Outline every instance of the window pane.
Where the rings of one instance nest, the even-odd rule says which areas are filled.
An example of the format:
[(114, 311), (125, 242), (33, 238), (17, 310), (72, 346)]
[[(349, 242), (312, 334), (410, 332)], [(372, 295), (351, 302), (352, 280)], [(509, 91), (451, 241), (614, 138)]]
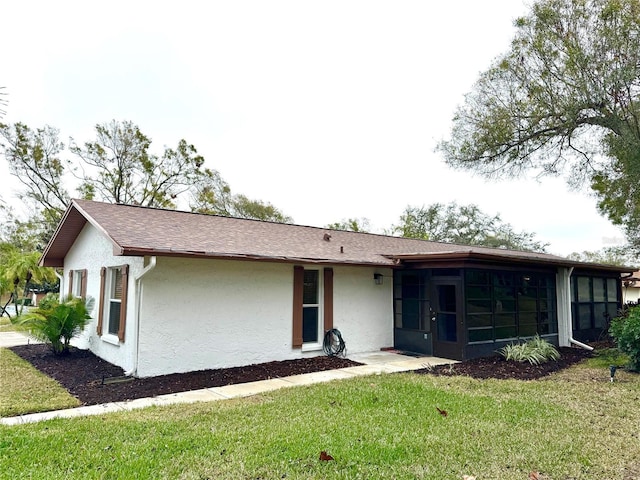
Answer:
[(537, 325), (535, 324), (531, 324), (527, 325), (520, 325), (520, 327), (519, 336), (523, 337), (527, 337), (536, 335), (538, 332)]
[(605, 322), (606, 304), (604, 303), (594, 303), (594, 324), (595, 328), (602, 328), (605, 326)]
[(318, 342), (318, 307), (303, 307), (303, 343), (312, 342)]
[(496, 299), (495, 311), (496, 313), (507, 312), (515, 312), (516, 308), (515, 306), (516, 304), (515, 299)]
[(578, 328), (582, 330), (583, 329), (588, 329), (592, 328), (591, 325), (591, 304), (578, 304)]
[(617, 302), (617, 292), (618, 282), (616, 279), (610, 278), (608, 279), (607, 280), (607, 301), (612, 302)]
[(607, 311), (611, 319), (616, 318), (618, 315), (618, 306), (617, 302), (615, 303), (608, 303), (607, 306)]
[(509, 299), (515, 299), (515, 290), (512, 288), (508, 288), (496, 287), (494, 290), (496, 299), (502, 300)]
[(491, 287), (487, 286), (467, 286), (466, 291), (467, 298), (491, 298)]
[(318, 282), (319, 274), (318, 270), (304, 270), (304, 276), (303, 299), (303, 304), (318, 304)]
[(439, 306), (439, 311), (450, 312), (456, 312), (456, 298), (455, 285), (437, 285), (437, 291)]
[(493, 284), (497, 286), (512, 286), (514, 282), (513, 275), (512, 273), (505, 273), (499, 272), (501, 273), (493, 273)]
[(523, 294), (519, 296), (518, 301), (519, 310), (522, 311), (534, 312), (537, 311), (537, 301), (536, 290), (528, 289)]
[(491, 299), (483, 300), (477, 300), (471, 299), (467, 301), (467, 313), (491, 313)]
[(479, 329), (469, 330), (468, 334), (469, 336), (468, 342), (493, 341), (493, 329), (489, 328)]
[(457, 337), (456, 324), (457, 314), (453, 313), (437, 313), (437, 333), (439, 341), (457, 342)]
[(469, 328), (478, 327), (492, 327), (492, 315), (469, 315), (467, 322)]
[(120, 300), (122, 297), (122, 273), (121, 268), (115, 268), (111, 270), (112, 278), (112, 283), (111, 298)]
[(577, 277), (578, 301), (591, 301), (590, 287), (589, 283), (589, 277)]
[(605, 292), (605, 288), (606, 280), (602, 278), (596, 278), (598, 277), (592, 279), (593, 285), (593, 300), (597, 302), (602, 302), (606, 300)]
[(514, 327), (516, 323), (515, 319), (515, 315), (509, 314), (499, 314), (495, 315), (495, 323), (496, 327), (501, 326), (508, 326), (513, 325)]
[(468, 284), (473, 284), (486, 285), (490, 284), (490, 276), (489, 272), (477, 270), (466, 270), (466, 280)]
[(501, 339), (507, 339), (516, 337), (516, 328), (515, 326), (513, 327), (504, 327), (496, 328), (495, 330), (495, 334), (496, 340)]
[(119, 327), (120, 319), (121, 305), (120, 301), (115, 301), (113, 300), (109, 302), (109, 310), (108, 333), (110, 334), (117, 335)]
[(519, 322), (521, 325), (524, 324), (536, 324), (537, 322), (537, 313), (535, 312), (521, 312), (519, 318)]

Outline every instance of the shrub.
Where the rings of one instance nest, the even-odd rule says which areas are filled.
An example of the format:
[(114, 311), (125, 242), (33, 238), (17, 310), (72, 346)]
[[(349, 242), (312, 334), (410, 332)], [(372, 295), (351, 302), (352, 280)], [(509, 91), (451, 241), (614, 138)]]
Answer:
[(522, 362), (528, 361), (531, 364), (537, 365), (552, 360), (558, 360), (560, 355), (556, 348), (550, 343), (536, 335), (534, 338), (525, 343), (507, 345), (498, 351), (507, 360)]
[(93, 299), (86, 300), (69, 296), (61, 303), (54, 297), (49, 297), (43, 300), (38, 308), (20, 316), (13, 322), (22, 330), (27, 331), (29, 335), (39, 340), (50, 344), (55, 354), (68, 353), (71, 339), (81, 333), (91, 317), (88, 312), (92, 309)]
[(610, 333), (616, 342), (620, 351), (628, 355), (629, 357), (628, 369), (632, 371), (640, 371), (640, 306), (629, 307), (626, 313), (612, 320), (610, 329)]

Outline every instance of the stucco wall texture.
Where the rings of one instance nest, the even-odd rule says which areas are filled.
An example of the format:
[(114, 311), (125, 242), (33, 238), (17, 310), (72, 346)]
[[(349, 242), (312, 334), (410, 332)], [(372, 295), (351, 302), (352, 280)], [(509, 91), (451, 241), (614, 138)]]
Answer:
[[(296, 349), (292, 349), (293, 264), (247, 261), (158, 257), (155, 266), (138, 279), (144, 268), (144, 258), (114, 256), (111, 242), (93, 226), (87, 223), (65, 259), (64, 292), (68, 290), (68, 270), (87, 269), (87, 294), (96, 299), (92, 321), (74, 344), (80, 348), (89, 348), (100, 357), (142, 377), (189, 371), (236, 366), (324, 354), (320, 345)], [(393, 346), (392, 270), (385, 268), (326, 265), (334, 270), (334, 327), (341, 331), (349, 354)], [(121, 344), (108, 336), (99, 337), (96, 332), (100, 285), (100, 267), (130, 264), (128, 293), (126, 339)], [(383, 285), (375, 285), (373, 273), (381, 273), (384, 277)], [(306, 268), (322, 270), (326, 266), (302, 265)]]

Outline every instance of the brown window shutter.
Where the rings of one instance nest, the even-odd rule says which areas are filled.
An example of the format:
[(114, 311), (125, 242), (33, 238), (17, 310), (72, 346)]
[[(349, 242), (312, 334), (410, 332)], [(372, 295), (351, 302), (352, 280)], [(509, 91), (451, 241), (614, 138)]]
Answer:
[(324, 316), (324, 331), (327, 332), (333, 328), (333, 268), (324, 268), (324, 304), (323, 308)]
[(85, 269), (81, 271), (81, 298), (86, 299), (87, 279), (87, 275), (88, 273), (86, 269)]
[(97, 334), (102, 336), (103, 324), (103, 318), (104, 306), (105, 298), (104, 300), (105, 290), (106, 268), (102, 267), (100, 271), (100, 285), (99, 302), (98, 315)]
[(293, 348), (301, 348), (303, 343), (302, 327), (303, 321), (303, 298), (304, 276), (304, 268), (300, 266), (294, 266), (293, 299)]
[(128, 292), (128, 275), (129, 265), (122, 265), (122, 291), (121, 302), (120, 319), (118, 333), (118, 337), (120, 342), (124, 342), (125, 338), (126, 322), (127, 302)]
[(68, 296), (71, 296), (73, 293), (73, 270), (70, 270), (69, 273), (69, 279), (68, 292)]

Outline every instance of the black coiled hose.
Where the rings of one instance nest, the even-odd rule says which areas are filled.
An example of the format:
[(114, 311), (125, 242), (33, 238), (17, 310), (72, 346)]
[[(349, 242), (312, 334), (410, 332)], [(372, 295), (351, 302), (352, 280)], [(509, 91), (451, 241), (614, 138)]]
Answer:
[(323, 345), (323, 349), (326, 355), (331, 356), (346, 355), (346, 346), (341, 334), (338, 329), (331, 329), (326, 332), (324, 338)]

